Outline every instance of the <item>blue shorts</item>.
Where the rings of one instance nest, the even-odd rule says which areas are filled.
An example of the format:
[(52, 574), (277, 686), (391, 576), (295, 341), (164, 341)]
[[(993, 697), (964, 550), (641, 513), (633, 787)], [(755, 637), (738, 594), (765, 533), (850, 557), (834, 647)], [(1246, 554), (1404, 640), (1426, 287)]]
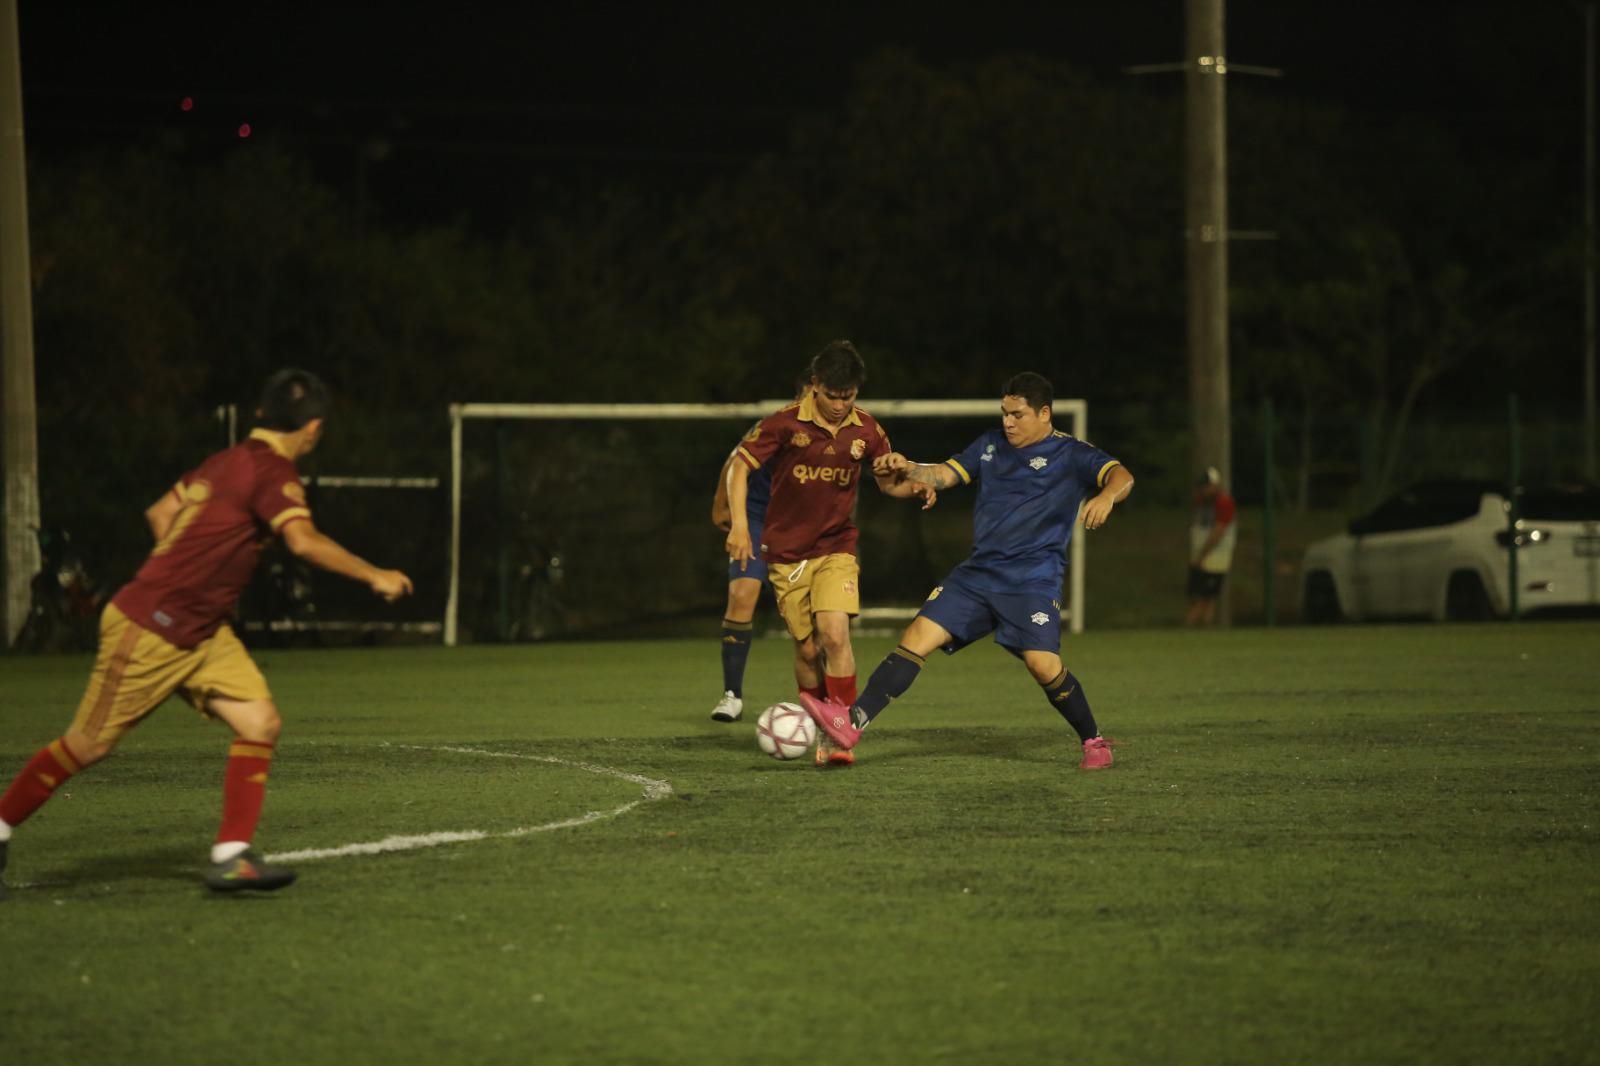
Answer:
[(767, 580), (768, 570), (766, 562), (760, 557), (761, 545), (764, 523), (751, 523), (749, 527), (751, 543), (756, 556), (747, 562), (742, 570), (739, 562), (730, 560), (728, 566), (728, 580), (731, 582), (738, 579), (753, 579), (764, 582)]
[(934, 590), (919, 612), (949, 632), (953, 637), (942, 649), (949, 655), (993, 632), (996, 643), (1017, 655), (1030, 650), (1059, 653), (1061, 641), (1060, 590), (1043, 587), (1000, 593), (980, 588), (962, 579), (959, 569), (947, 576), (943, 584)]

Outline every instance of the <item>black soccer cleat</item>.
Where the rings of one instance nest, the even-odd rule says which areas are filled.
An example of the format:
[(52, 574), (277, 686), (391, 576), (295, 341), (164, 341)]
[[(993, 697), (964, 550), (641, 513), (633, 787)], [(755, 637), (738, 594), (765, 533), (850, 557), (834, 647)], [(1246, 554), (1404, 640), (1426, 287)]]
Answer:
[(271, 891), (290, 885), (296, 878), (295, 872), (285, 867), (268, 866), (253, 852), (248, 850), (225, 862), (213, 864), (205, 878), (206, 885), (213, 891), (227, 893), (250, 890), (255, 891)]

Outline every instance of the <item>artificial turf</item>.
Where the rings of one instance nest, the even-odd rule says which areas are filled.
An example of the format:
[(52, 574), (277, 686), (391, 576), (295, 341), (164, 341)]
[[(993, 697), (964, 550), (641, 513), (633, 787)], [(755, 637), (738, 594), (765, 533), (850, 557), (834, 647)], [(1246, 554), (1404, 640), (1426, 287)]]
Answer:
[[(1089, 632), (1065, 649), (1117, 751), (1111, 771), (1079, 773), (1075, 742), (1018, 664), (991, 644), (932, 660), (915, 687), (867, 732), (854, 769), (826, 772), (761, 756), (752, 738), (754, 712), (791, 694), (786, 643), (760, 640), (752, 655), (745, 722), (721, 726), (707, 717), (720, 688), (714, 640), (257, 653), (286, 717), (258, 845), (277, 854), (449, 831), (481, 831), (480, 839), (378, 855), (301, 860), (299, 884), (270, 897), (208, 898), (198, 879), (217, 816), (226, 736), (173, 701), (15, 833), (0, 922), (0, 1058), (15, 1063), (540, 1062), (631, 1063), (1600, 1062), (1600, 624), (1571, 622), (1511, 626)], [(82, 687), (86, 657), (1, 658), (0, 779), (63, 728)], [(863, 681), (892, 641), (858, 640)]]

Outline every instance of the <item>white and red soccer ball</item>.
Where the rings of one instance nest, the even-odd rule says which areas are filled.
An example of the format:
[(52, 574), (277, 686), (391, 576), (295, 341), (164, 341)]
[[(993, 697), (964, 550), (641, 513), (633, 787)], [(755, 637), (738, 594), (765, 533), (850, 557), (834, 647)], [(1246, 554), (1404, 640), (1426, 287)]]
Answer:
[(758, 717), (756, 729), (757, 742), (762, 751), (776, 759), (785, 760), (795, 759), (805, 754), (816, 742), (816, 725), (804, 709), (795, 703), (782, 702), (766, 708)]

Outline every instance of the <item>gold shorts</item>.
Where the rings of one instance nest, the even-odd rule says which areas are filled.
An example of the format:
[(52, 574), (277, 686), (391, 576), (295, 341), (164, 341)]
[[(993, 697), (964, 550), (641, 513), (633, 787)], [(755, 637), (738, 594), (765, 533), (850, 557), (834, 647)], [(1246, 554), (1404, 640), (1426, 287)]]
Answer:
[(845, 552), (793, 563), (768, 563), (768, 579), (773, 587), (780, 612), (792, 637), (797, 641), (805, 641), (814, 631), (813, 615), (820, 611), (838, 611), (853, 617), (860, 612), (859, 580), (860, 568), (856, 557)]
[(99, 649), (88, 685), (71, 727), (95, 740), (112, 744), (175, 692), (204, 714), (209, 696), (245, 701), (271, 700), (271, 695), (264, 677), (230, 627), (226, 625), (193, 649), (182, 649), (129, 620), (114, 604), (108, 604), (101, 617)]

